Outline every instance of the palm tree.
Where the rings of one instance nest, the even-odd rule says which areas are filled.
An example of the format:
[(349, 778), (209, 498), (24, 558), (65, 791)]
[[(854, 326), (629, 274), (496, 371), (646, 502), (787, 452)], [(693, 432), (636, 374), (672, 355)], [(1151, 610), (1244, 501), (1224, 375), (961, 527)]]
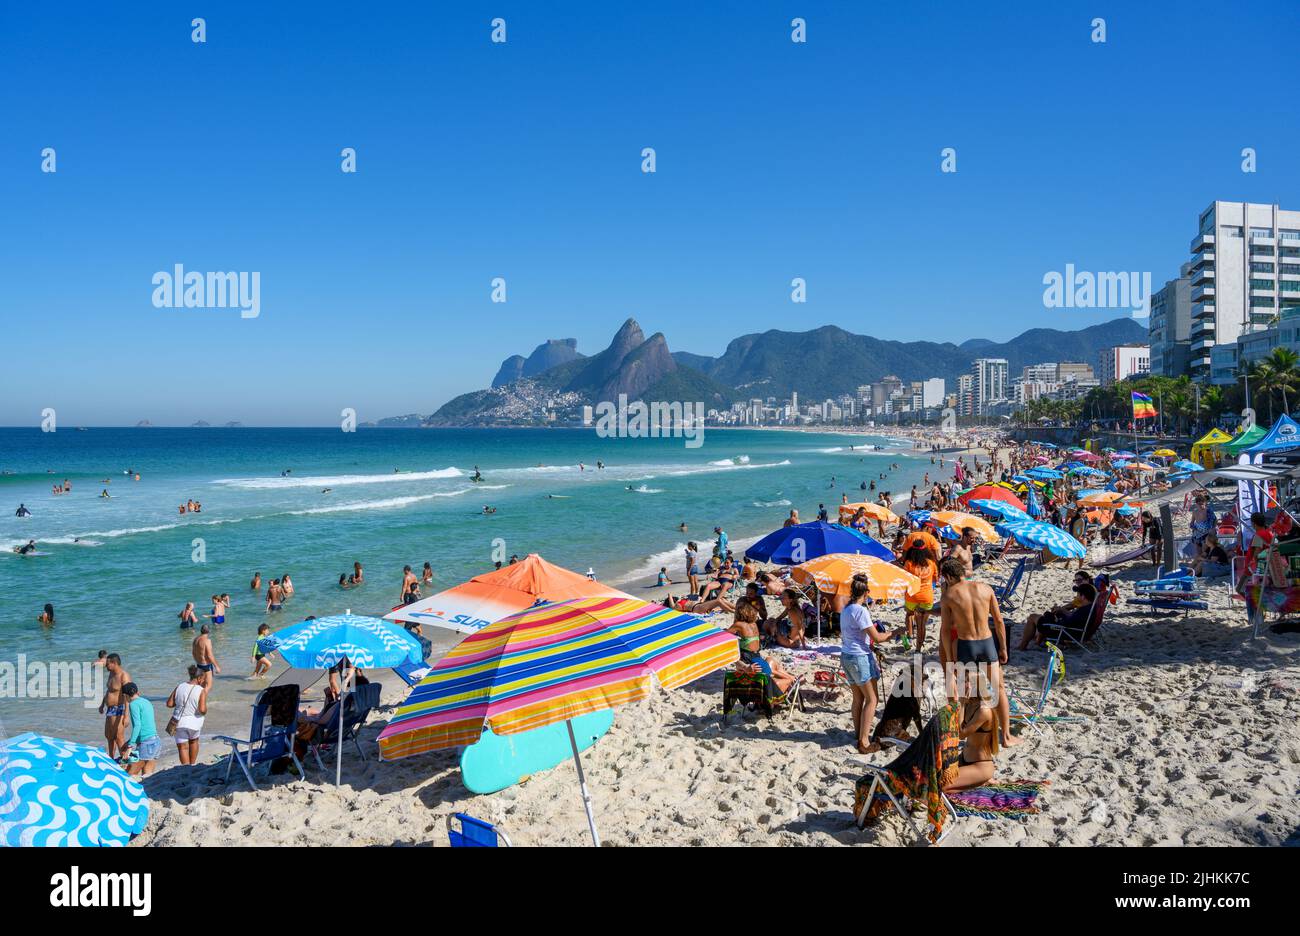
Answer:
[(1281, 392), (1283, 400), (1284, 412), (1289, 412), (1288, 390), (1293, 391), (1300, 382), (1300, 354), (1287, 348), (1274, 348), (1265, 362), (1272, 373), (1274, 388)]

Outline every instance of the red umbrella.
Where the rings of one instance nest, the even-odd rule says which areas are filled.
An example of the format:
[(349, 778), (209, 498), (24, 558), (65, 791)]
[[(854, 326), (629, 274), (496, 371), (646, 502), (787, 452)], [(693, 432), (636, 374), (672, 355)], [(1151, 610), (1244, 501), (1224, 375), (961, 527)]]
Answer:
[(971, 489), (958, 497), (958, 502), (965, 506), (972, 500), (983, 499), (991, 499), (1005, 502), (1023, 511), (1027, 509), (1025, 505), (1015, 494), (1003, 487), (989, 484), (984, 484)]

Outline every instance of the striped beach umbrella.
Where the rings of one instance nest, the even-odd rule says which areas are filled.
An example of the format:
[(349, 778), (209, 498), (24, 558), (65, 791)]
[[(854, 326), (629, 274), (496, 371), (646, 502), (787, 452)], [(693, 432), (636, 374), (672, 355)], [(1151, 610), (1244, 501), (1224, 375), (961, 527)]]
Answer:
[(802, 584), (814, 583), (821, 592), (849, 596), (853, 577), (859, 574), (865, 575), (869, 583), (868, 593), (873, 600), (880, 601), (901, 600), (920, 589), (920, 579), (902, 568), (872, 556), (857, 554), (832, 554), (808, 561), (791, 569), (791, 578)]
[(395, 760), (435, 749), (475, 744), (487, 727), (496, 735), (516, 734), (566, 721), (593, 842), (600, 844), (571, 721), (584, 714), (637, 701), (651, 694), (655, 680), (665, 690), (680, 687), (738, 660), (738, 640), (696, 616), (632, 598), (586, 597), (543, 605), (510, 615), (470, 635), (443, 657), (414, 689), (378, 738), (382, 759)]
[(122, 846), (147, 826), (148, 800), (142, 785), (99, 749), (53, 737), (24, 733), (0, 742), (0, 846)]
[(963, 511), (938, 510), (931, 513), (931, 521), (942, 528), (951, 528), (955, 533), (966, 527), (972, 528), (980, 537), (989, 542), (996, 542), (1000, 539), (991, 524), (983, 518)]
[(1044, 549), (1058, 557), (1065, 558), (1083, 558), (1086, 554), (1086, 547), (1069, 533), (1051, 524), (1038, 521), (1000, 523), (995, 528), (1002, 534), (1013, 538), (1022, 545), (1036, 549)]
[(1034, 519), (1027, 512), (1003, 501), (988, 499), (975, 499), (968, 502), (968, 505), (985, 513), (999, 518), (1004, 521), (1013, 521), (1017, 520), (1026, 521)]

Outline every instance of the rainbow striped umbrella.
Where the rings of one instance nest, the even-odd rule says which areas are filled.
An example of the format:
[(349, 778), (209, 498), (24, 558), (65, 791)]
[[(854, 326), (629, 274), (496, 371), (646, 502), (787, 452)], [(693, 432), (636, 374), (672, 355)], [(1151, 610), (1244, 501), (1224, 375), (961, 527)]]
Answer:
[(393, 760), (436, 749), (476, 743), (487, 726), (497, 735), (515, 734), (562, 721), (567, 722), (584, 802), (594, 843), (600, 844), (570, 719), (584, 714), (640, 700), (651, 693), (655, 678), (664, 689), (677, 688), (738, 660), (738, 640), (696, 616), (632, 598), (586, 597), (546, 604), (510, 615), (470, 635), (444, 656), (414, 689), (379, 737), (381, 759)]

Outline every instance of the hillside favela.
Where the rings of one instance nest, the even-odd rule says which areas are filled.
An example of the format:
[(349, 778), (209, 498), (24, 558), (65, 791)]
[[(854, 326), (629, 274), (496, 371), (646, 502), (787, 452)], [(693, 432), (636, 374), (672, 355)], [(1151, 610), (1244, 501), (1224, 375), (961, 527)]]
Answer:
[[(463, 848), (686, 849), (799, 849), (796, 866), (851, 848), (889, 856), (863, 879), (880, 890), (896, 862), (946, 881), (948, 848), (1033, 848), (1016, 881), (990, 879), (1004, 918), (1245, 922), (1253, 911), (1283, 912), (1280, 849), (1300, 846), (1300, 411), (1300, 127), (1287, 107), (1300, 15), (1296, 2), (1144, 4), (741, 4), (276, 5), (237, 1), (189, 11), (158, 4), (17, 5), (0, 17), (5, 144), (0, 147), (0, 311), (9, 377), (0, 393), (0, 844), (25, 850), (9, 875), (16, 916), (181, 927), (230, 875), (231, 849), (285, 849), (293, 884), (268, 864), (227, 914), (273, 927), (337, 874), (340, 908), (366, 904), (371, 867), (397, 848), (404, 876), (461, 872)], [(892, 923), (915, 890), (867, 902)], [(407, 927), (437, 900), (402, 902)]]

